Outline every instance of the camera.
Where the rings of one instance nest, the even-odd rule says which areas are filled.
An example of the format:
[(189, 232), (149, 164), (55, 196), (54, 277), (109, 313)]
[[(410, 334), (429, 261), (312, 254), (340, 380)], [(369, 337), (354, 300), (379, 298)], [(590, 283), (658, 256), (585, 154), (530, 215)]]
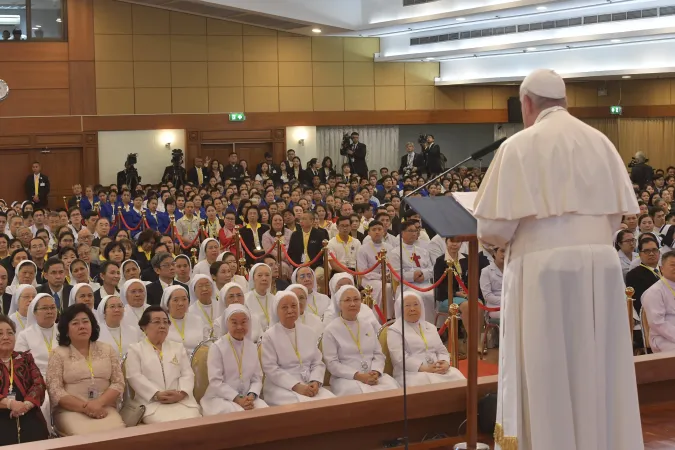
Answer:
[(137, 162), (137, 153), (131, 153), (127, 155), (126, 163), (124, 163), (128, 166), (132, 166), (136, 164)]
[(418, 143), (422, 145), (427, 143), (427, 139), (428, 135), (424, 134), (420, 134), (418, 138)]
[(344, 133), (343, 136), (341, 146), (342, 149), (349, 147), (351, 144), (351, 138), (349, 133)]
[(172, 155), (171, 160), (172, 164), (177, 166), (183, 164), (183, 153), (182, 149), (173, 149), (172, 151)]

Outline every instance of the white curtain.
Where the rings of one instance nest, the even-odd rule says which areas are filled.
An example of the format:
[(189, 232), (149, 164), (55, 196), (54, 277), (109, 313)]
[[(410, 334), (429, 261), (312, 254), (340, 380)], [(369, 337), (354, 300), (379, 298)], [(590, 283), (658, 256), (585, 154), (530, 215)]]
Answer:
[(504, 137), (510, 137), (523, 129), (524, 126), (521, 122), (520, 124), (516, 123), (507, 123), (503, 124), (494, 124), (494, 137), (495, 141), (500, 139)]
[(368, 146), (366, 158), (369, 170), (378, 170), (382, 167), (393, 168), (398, 166), (399, 160), (398, 156), (399, 132), (399, 126), (341, 126), (337, 127), (317, 127), (316, 141), (317, 145), (317, 155), (325, 155), (331, 158), (338, 173), (340, 173), (341, 166), (347, 159), (339, 153), (344, 133), (350, 134), (355, 131), (359, 133), (360, 141)]

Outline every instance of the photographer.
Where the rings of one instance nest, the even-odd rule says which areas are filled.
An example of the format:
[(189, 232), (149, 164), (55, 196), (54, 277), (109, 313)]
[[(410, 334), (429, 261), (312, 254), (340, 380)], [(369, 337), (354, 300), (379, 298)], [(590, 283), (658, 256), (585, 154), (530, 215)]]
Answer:
[(186, 171), (184, 167), (182, 167), (183, 161), (183, 151), (180, 149), (174, 149), (172, 152), (172, 160), (171, 158), (172, 165), (166, 167), (162, 179), (162, 183), (168, 183), (170, 182), (178, 189), (186, 182)]
[(654, 176), (654, 171), (652, 167), (647, 164), (648, 160), (643, 152), (638, 151), (632, 159), (628, 166), (628, 167), (632, 168), (630, 176), (632, 182), (639, 185), (640, 189), (645, 189), (647, 185), (651, 184)]
[(441, 150), (439, 145), (435, 143), (433, 135), (429, 134), (427, 137), (427, 143), (425, 152), (426, 156), (426, 167), (428, 176), (431, 178), (439, 174), (443, 171), (442, 164), (442, 157)]
[(406, 155), (402, 156), (400, 165), (399, 169), (399, 173), (404, 176), (410, 176), (413, 174), (420, 174), (425, 166), (425, 160), (423, 155), (415, 152), (415, 145), (411, 142), (406, 143)]
[(120, 187), (123, 185), (127, 185), (127, 188), (133, 193), (141, 180), (141, 178), (138, 173), (134, 165), (137, 163), (137, 153), (129, 153), (124, 164), (125, 169), (117, 173), (117, 186)]
[(350, 164), (352, 173), (359, 175), (362, 178), (368, 178), (368, 167), (366, 162), (367, 148), (365, 144), (359, 142), (359, 133), (353, 132), (351, 135), (351, 143), (344, 138), (340, 154), (344, 156), (347, 156)]

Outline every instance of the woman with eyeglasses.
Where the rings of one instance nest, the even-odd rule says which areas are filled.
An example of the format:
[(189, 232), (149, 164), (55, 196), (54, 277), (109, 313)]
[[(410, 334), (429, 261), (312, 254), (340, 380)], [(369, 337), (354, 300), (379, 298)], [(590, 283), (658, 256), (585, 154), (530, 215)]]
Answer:
[(98, 317), (101, 323), (101, 331), (99, 341), (104, 342), (110, 345), (118, 351), (121, 360), (126, 353), (130, 345), (139, 341), (141, 336), (138, 326), (132, 326), (128, 323), (124, 323), (125, 307), (119, 295), (106, 295), (97, 308)]
[[(245, 294), (239, 285), (233, 281), (229, 283), (225, 284), (219, 293), (219, 297), (223, 303), (223, 306), (226, 310), (230, 305), (239, 304), (244, 306), (248, 309), (245, 305)], [(262, 335), (262, 326), (260, 322), (260, 318), (252, 315), (250, 315), (249, 322), (249, 332), (245, 335), (254, 342), (258, 343)], [(228, 322), (224, 312), (223, 312), (217, 320), (217, 326), (220, 330), (221, 335), (224, 335), (228, 333)]]
[(327, 295), (319, 293), (317, 283), (316, 276), (313, 270), (309, 267), (296, 268), (291, 277), (291, 284), (299, 284), (303, 286), (307, 289), (307, 308), (309, 309), (308, 313), (311, 313), (323, 319), (324, 314), (329, 308), (331, 304), (331, 300)]
[(626, 279), (626, 276), (631, 267), (632, 261), (640, 256), (635, 251), (636, 240), (632, 231), (626, 230), (622, 230), (617, 233), (615, 240), (615, 246), (621, 264), (624, 280)]
[(196, 317), (200, 320), (202, 332), (205, 339), (216, 336), (220, 336), (220, 332), (216, 323), (216, 319), (221, 315), (222, 310), (220, 301), (216, 301), (215, 288), (215, 284), (211, 277), (199, 274), (194, 276), (189, 285), (190, 301), (190, 306), (187, 313)]
[(170, 324), (168, 331), (167, 339), (171, 341), (183, 344), (188, 354), (191, 355), (194, 350), (204, 338), (204, 333), (201, 320), (195, 315), (188, 313), (189, 299), (188, 292), (181, 286), (169, 286), (164, 292), (161, 301), (161, 306), (164, 310), (168, 311)]

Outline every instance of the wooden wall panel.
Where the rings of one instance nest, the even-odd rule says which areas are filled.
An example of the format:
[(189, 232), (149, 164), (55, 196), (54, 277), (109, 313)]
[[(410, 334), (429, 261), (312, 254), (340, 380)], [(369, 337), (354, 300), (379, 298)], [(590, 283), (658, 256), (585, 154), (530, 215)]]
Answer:
[(94, 59), (94, 23), (93, 0), (76, 0), (68, 3), (67, 7), (68, 21), (68, 56), (70, 61), (90, 61)]
[(18, 89), (67, 89), (69, 86), (69, 69), (67, 60), (60, 62), (5, 62), (1, 64), (2, 68), (2, 77), (8, 84), (11, 90)]
[(64, 42), (22, 43), (15, 43), (4, 43), (0, 47), (0, 62), (46, 61), (68, 61), (68, 43)]
[(69, 63), (70, 115), (95, 115), (97, 112), (96, 99), (96, 87), (95, 82), (96, 78), (95, 65), (94, 61), (75, 61)]
[(0, 103), (0, 117), (15, 116), (43, 116), (66, 115), (70, 115), (70, 95), (68, 89), (26, 89), (24, 90), (14, 90), (4, 101)]

